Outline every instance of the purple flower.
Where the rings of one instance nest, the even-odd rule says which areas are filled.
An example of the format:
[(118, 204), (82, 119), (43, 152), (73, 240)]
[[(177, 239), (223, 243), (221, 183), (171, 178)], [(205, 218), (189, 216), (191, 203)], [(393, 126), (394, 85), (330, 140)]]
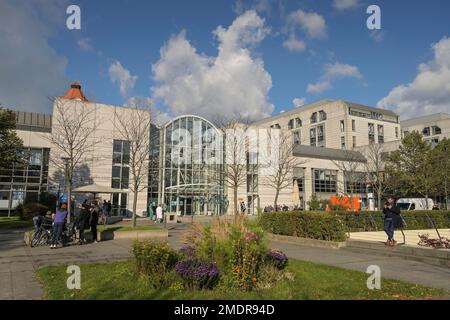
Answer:
[(267, 261), (268, 261), (274, 265), (274, 266), (280, 270), (284, 269), (286, 266), (288, 261), (288, 257), (280, 250), (273, 249), (268, 253), (267, 253), (266, 257)]
[(197, 258), (189, 258), (179, 262), (175, 267), (175, 270), (177, 273), (183, 280), (187, 286), (192, 287), (196, 287), (200, 289), (207, 288), (212, 288), (216, 284), (219, 277), (219, 270), (214, 263), (210, 262), (204, 262)]

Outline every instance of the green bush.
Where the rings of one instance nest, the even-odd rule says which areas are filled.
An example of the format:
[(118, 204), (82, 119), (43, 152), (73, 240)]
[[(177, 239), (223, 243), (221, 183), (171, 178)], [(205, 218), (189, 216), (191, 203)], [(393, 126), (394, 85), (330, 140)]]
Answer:
[(27, 203), (25, 204), (20, 204), (16, 207), (15, 211), (16, 215), (20, 217), (21, 220), (29, 220), (36, 214), (45, 215), (49, 209), (47, 206), (37, 203)]
[[(450, 228), (450, 211), (402, 211), (401, 214), (406, 224), (404, 227), (405, 230), (432, 229), (434, 228), (433, 223), (438, 228)], [(375, 212), (347, 212), (343, 211), (341, 212), (333, 212), (333, 214), (337, 215), (344, 225), (347, 232), (372, 231), (383, 230), (384, 218), (383, 213), (379, 211)]]
[(336, 215), (326, 212), (293, 211), (295, 212), (274, 212), (264, 213), (260, 220), (261, 226), (266, 230), (274, 234), (290, 236), (294, 236), (319, 240), (334, 241), (345, 241), (346, 237), (344, 225)]
[(169, 244), (166, 242), (148, 239), (146, 240), (136, 240), (132, 246), (132, 251), (137, 269), (138, 272), (147, 277), (150, 284), (153, 288), (158, 289), (167, 288), (172, 284), (176, 277), (174, 270), (175, 265), (178, 261), (178, 255), (174, 250), (170, 248)]

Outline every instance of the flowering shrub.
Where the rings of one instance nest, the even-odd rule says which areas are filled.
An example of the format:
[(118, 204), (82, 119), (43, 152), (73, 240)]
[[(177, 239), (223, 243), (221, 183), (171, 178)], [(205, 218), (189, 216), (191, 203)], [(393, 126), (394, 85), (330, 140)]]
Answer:
[(266, 256), (266, 261), (267, 261), (273, 265), (279, 270), (281, 270), (285, 268), (287, 264), (288, 260), (287, 256), (280, 250), (273, 249)]
[(431, 237), (427, 234), (422, 234), (424, 235), (419, 235), (420, 240), (418, 244), (419, 246), (432, 247), (437, 249), (441, 248), (450, 249), (450, 240), (444, 237), (440, 239), (436, 239), (430, 238)]
[(186, 245), (179, 249), (179, 254), (184, 257), (186, 257), (186, 258), (195, 256), (196, 252), (196, 250), (194, 246), (190, 245)]
[(173, 269), (178, 260), (178, 257), (176, 252), (170, 248), (169, 244), (166, 242), (151, 240), (143, 240), (139, 241), (135, 241), (132, 246), (132, 252), (136, 263), (137, 271), (145, 276), (153, 287), (157, 289), (164, 288), (169, 285), (173, 278)]
[(182, 279), (184, 283), (185, 287), (192, 289), (211, 289), (217, 284), (219, 277), (219, 270), (214, 263), (209, 262), (205, 262), (197, 258), (189, 258), (179, 262), (175, 267), (175, 271)]
[(243, 290), (250, 290), (256, 287), (259, 271), (264, 261), (264, 258), (266, 251), (265, 245), (261, 241), (262, 237), (255, 232), (251, 231), (242, 232), (242, 230), (234, 229), (232, 238), (233, 240), (233, 247), (232, 270), (239, 287)]

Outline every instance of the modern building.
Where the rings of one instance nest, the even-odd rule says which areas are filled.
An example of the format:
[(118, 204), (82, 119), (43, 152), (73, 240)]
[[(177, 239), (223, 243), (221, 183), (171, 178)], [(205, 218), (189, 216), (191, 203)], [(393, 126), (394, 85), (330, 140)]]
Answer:
[(429, 141), (432, 145), (436, 145), (444, 138), (450, 139), (450, 114), (446, 113), (440, 113), (431, 115), (415, 118), (407, 120), (401, 122), (402, 132), (403, 137), (409, 133), (415, 131), (417, 131), (423, 135), (424, 140)]
[[(14, 207), (25, 199), (35, 201), (44, 193), (54, 193), (65, 188), (64, 148), (57, 140), (63, 133), (62, 122), (73, 121), (86, 117), (82, 127), (90, 133), (83, 143), (91, 146), (83, 155), (75, 169), (74, 188), (87, 185), (96, 185), (111, 192), (97, 194), (99, 198), (112, 200), (115, 215), (129, 215), (133, 207), (132, 176), (130, 170), (130, 143), (119, 128), (124, 119), (132, 118), (136, 109), (98, 103), (89, 101), (83, 93), (79, 83), (73, 83), (65, 96), (55, 99), (52, 115), (17, 112), (17, 131), (30, 155), (28, 165), (0, 173), (0, 210)], [(362, 180), (351, 185), (339, 164), (350, 159), (358, 164), (357, 169), (363, 171), (364, 159), (360, 148), (374, 142), (397, 147), (402, 134), (398, 115), (391, 111), (338, 100), (323, 100), (250, 124), (251, 129), (271, 131), (278, 129), (290, 135), (293, 147), (292, 156), (300, 160), (288, 175), (292, 182), (281, 190), (277, 204), (308, 209), (307, 203), (314, 193), (323, 198), (347, 194), (350, 188), (363, 199), (363, 206), (368, 204), (369, 186)], [(159, 204), (164, 204), (168, 211), (184, 215), (233, 214), (233, 191), (226, 182), (227, 162), (225, 132), (206, 119), (193, 115), (179, 116), (160, 127), (151, 124), (147, 137), (150, 147), (144, 187), (139, 191), (136, 204), (138, 214), (142, 214), (149, 206), (154, 208)], [(256, 150), (248, 150), (244, 143), (241, 149), (245, 154), (245, 177), (238, 189), (238, 201), (245, 203), (246, 213), (255, 214), (261, 209), (274, 203), (274, 189), (269, 186), (262, 165), (261, 154)], [(449, 128), (440, 122), (449, 120), (443, 116), (441, 120), (432, 120), (430, 127)], [(150, 114), (146, 113), (145, 117), (150, 123)], [(443, 129), (442, 134), (449, 133)], [(79, 198), (87, 196), (82, 193)]]

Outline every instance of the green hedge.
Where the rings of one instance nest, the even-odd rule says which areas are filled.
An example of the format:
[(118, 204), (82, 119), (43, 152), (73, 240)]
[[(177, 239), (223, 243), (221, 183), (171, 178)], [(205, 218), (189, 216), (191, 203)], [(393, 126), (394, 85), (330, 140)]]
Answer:
[(344, 226), (337, 216), (326, 212), (316, 212), (301, 211), (297, 212), (270, 212), (261, 214), (260, 223), (265, 230), (274, 234), (299, 237), (338, 242), (345, 241), (346, 237), (346, 231)]
[[(382, 212), (330, 212), (299, 211), (297, 212), (271, 212), (263, 213), (260, 217), (260, 224), (265, 230), (274, 234), (292, 236), (330, 241), (345, 241), (347, 232), (378, 231), (383, 231), (383, 218), (384, 216)], [(450, 228), (450, 211), (403, 211), (402, 215), (406, 223), (404, 230), (432, 229), (433, 225), (430, 220), (432, 220), (438, 229)]]
[[(379, 231), (383, 230), (383, 224), (384, 216), (382, 212), (378, 211), (379, 212), (360, 212), (356, 213), (352, 212), (333, 212), (343, 223), (347, 232), (372, 231)], [(402, 211), (402, 215), (406, 223), (404, 230), (433, 229), (432, 219), (437, 228), (450, 228), (450, 211)]]

